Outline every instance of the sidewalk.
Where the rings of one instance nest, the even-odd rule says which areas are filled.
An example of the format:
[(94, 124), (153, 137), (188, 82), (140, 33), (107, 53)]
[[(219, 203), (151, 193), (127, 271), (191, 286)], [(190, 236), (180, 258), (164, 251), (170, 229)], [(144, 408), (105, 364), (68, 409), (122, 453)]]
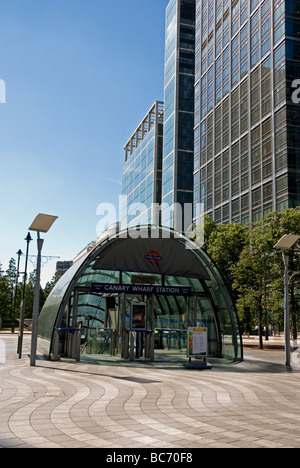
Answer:
[[(269, 338), (267, 341), (264, 336), (263, 339), (263, 343), (264, 349), (269, 350), (284, 350), (285, 348), (285, 339), (283, 331), (281, 335), (282, 336), (269, 336)], [(259, 338), (258, 336), (250, 335), (249, 337), (247, 336), (243, 336), (243, 342), (244, 348), (248, 348), (259, 347)], [(300, 347), (300, 337), (298, 334), (298, 341)], [(293, 342), (291, 339), (290, 344), (292, 348), (293, 346)]]
[[(284, 333), (283, 335), (283, 332), (281, 336), (270, 336), (268, 340), (266, 340), (264, 336), (263, 338), (263, 344), (265, 349), (284, 349), (285, 345)], [(258, 336), (250, 335), (249, 337), (244, 335), (243, 338), (243, 343), (245, 348), (252, 347), (258, 347), (259, 345), (259, 338)]]
[(39, 360), (35, 368), (30, 368), (28, 359), (30, 336), (25, 335), (23, 360), (16, 359), (17, 335), (0, 334), (0, 342), (6, 346), (6, 364), (0, 365), (0, 447), (15, 448), (119, 448), (172, 448), (178, 449), (201, 448), (234, 448), (291, 447), (300, 448), (300, 406), (300, 364), (289, 370), (284, 367), (284, 354), (280, 349), (271, 352), (245, 348), (245, 362), (228, 366), (214, 366), (213, 370), (203, 371), (179, 369), (144, 368), (103, 365), (97, 366), (86, 362), (77, 364), (62, 362), (55, 363)]

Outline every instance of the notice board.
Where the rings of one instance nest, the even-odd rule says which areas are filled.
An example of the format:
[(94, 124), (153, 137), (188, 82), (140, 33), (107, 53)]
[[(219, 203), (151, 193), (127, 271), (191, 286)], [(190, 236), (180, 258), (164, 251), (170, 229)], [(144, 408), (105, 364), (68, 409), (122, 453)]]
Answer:
[(135, 329), (144, 330), (146, 329), (146, 303), (132, 303), (131, 306), (131, 329)]
[(207, 358), (207, 328), (191, 327), (188, 330), (188, 358), (196, 357), (200, 357)]

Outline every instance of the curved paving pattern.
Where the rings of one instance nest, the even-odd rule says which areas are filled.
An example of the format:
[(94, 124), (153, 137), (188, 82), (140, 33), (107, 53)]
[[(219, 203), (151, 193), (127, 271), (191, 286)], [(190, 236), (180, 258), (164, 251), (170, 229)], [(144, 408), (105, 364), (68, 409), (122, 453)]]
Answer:
[(8, 336), (4, 338), (8, 348), (8, 362), (0, 367), (0, 447), (43, 447), (52, 448), (69, 447), (142, 448), (254, 447), (300, 447), (300, 406), (300, 372), (286, 372), (284, 367), (275, 365), (262, 370), (255, 361), (226, 368), (218, 368), (204, 372), (197, 371), (99, 366), (84, 364), (51, 363), (39, 361), (36, 368), (30, 368), (27, 356), (21, 361), (14, 359), (15, 337)]

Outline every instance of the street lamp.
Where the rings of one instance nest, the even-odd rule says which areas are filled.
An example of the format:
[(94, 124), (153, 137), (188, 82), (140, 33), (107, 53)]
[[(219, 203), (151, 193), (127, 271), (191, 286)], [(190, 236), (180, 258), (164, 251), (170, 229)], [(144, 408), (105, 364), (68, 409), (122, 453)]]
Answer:
[(35, 366), (36, 360), (37, 343), (38, 329), (39, 307), (40, 297), (40, 285), (41, 263), (41, 253), (44, 241), (44, 240), (40, 238), (40, 233), (47, 233), (57, 218), (57, 216), (46, 215), (44, 214), (39, 214), (35, 219), (32, 224), (29, 228), (29, 231), (37, 231), (37, 244), (38, 254), (37, 259), (36, 280), (34, 298), (33, 312), (32, 335), (31, 345), (30, 366)]
[(20, 360), (22, 357), (23, 335), (24, 333), (24, 321), (25, 317), (26, 301), (25, 293), (26, 293), (27, 270), (28, 265), (29, 249), (29, 245), (32, 240), (30, 233), (28, 232), (27, 236), (24, 240), (26, 241), (27, 245), (26, 249), (25, 266), (24, 276), (23, 283), (23, 291), (22, 298), (21, 313), (19, 331), (18, 345), (17, 352)]
[(16, 309), (16, 305), (18, 289), (18, 285), (20, 268), (20, 259), (23, 253), (21, 250), (20, 248), (18, 252), (17, 251), (18, 259), (17, 265), (16, 280), (14, 298), (13, 313), (12, 320), (11, 333), (14, 333), (15, 331), (15, 321)]
[(274, 247), (274, 248), (282, 251), (283, 260), (285, 269), (285, 302), (284, 306), (285, 312), (285, 344), (286, 362), (286, 366), (290, 367), (290, 325), (289, 302), (289, 279), (288, 275), (289, 257), (289, 251), (296, 243), (300, 238), (300, 236), (296, 235), (289, 235), (287, 234), (282, 237)]

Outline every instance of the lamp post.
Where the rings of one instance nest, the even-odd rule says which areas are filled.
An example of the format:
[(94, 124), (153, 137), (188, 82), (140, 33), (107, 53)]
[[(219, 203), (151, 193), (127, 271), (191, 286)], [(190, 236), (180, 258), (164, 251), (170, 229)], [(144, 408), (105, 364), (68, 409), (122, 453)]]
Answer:
[(25, 240), (27, 244), (26, 252), (25, 265), (24, 275), (23, 286), (23, 290), (22, 301), (21, 312), (20, 323), (19, 332), (18, 345), (17, 352), (19, 355), (19, 359), (23, 358), (22, 357), (23, 336), (24, 332), (24, 324), (26, 305), (26, 301), (25, 294), (26, 290), (27, 272), (28, 265), (29, 249), (29, 245), (32, 240), (30, 233), (28, 232), (27, 236)]
[(290, 367), (290, 325), (289, 302), (289, 279), (288, 275), (289, 257), (289, 251), (296, 243), (300, 238), (300, 236), (296, 235), (289, 235), (287, 234), (282, 237), (274, 247), (274, 248), (282, 251), (283, 260), (285, 269), (285, 299), (284, 308), (285, 312), (284, 316), (285, 318), (284, 322), (285, 326), (285, 343), (286, 365), (288, 367)]
[(16, 306), (17, 296), (18, 288), (18, 284), (20, 269), (20, 259), (23, 253), (20, 248), (18, 252), (17, 251), (18, 258), (17, 267), (16, 278), (15, 293), (14, 298), (13, 313), (12, 320), (11, 333), (14, 333), (15, 331), (15, 324)]
[(39, 214), (35, 219), (29, 229), (31, 231), (37, 231), (37, 248), (38, 252), (37, 259), (36, 280), (34, 298), (33, 313), (32, 334), (31, 345), (30, 366), (35, 366), (36, 360), (38, 329), (39, 308), (40, 296), (40, 284), (41, 262), (41, 253), (44, 241), (44, 240), (40, 238), (40, 233), (47, 233), (57, 218), (56, 216), (52, 216), (43, 214)]

